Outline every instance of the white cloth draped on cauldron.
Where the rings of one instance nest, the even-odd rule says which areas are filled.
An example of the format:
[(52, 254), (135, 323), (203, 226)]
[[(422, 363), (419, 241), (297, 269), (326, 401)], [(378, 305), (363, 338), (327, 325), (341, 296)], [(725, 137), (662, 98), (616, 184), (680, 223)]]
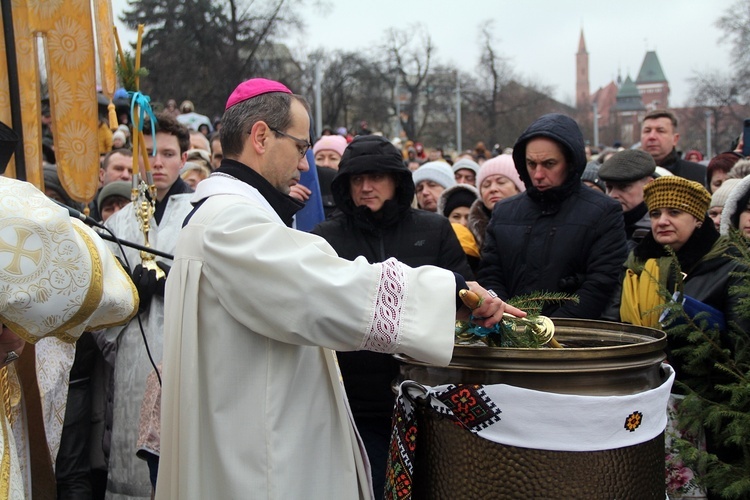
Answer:
[(553, 393), (527, 389), (503, 384), (489, 385), (446, 385), (431, 387), (408, 381), (401, 383), (396, 404), (390, 456), (388, 490), (398, 491), (412, 477), (417, 431), (414, 399), (423, 400), (430, 410), (441, 414), (461, 427), (487, 440), (504, 445), (533, 449), (554, 451), (587, 452), (615, 449), (644, 443), (660, 435), (665, 429), (667, 422), (667, 405), (675, 374), (671, 366), (663, 364), (664, 382), (658, 387), (630, 395), (594, 396)]

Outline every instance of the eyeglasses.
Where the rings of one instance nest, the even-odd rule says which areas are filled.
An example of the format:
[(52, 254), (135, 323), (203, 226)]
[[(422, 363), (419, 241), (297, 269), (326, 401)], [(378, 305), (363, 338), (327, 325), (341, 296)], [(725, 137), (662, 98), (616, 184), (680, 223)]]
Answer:
[(288, 134), (277, 129), (269, 126), (269, 129), (278, 134), (284, 137), (288, 138), (292, 140), (296, 143), (300, 158), (303, 158), (308, 150), (312, 147), (312, 145), (309, 140), (301, 139)]

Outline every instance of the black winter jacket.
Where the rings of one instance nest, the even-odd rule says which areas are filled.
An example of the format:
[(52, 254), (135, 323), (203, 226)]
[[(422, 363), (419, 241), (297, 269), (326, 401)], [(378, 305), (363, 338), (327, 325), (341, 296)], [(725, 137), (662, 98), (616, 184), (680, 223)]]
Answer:
[(698, 182), (702, 185), (706, 187), (706, 167), (698, 163), (688, 161), (678, 157), (676, 151), (674, 150), (660, 162), (659, 166), (667, 169), (674, 175)]
[[(580, 130), (573, 120), (563, 115), (551, 114), (538, 119), (517, 141), (513, 155), (517, 170), (527, 187), (527, 192), (496, 203), (486, 234), (478, 280), (486, 288), (491, 288), (503, 299), (534, 292), (564, 292), (579, 295), (580, 303), (547, 304), (541, 313), (548, 316), (598, 319), (609, 301), (611, 292), (617, 285), (620, 269), (627, 255), (623, 215), (620, 204), (602, 193), (582, 186), (580, 178), (586, 164), (583, 140)], [(568, 176), (562, 186), (542, 191), (534, 187), (525, 165), (525, 151), (528, 140), (539, 136), (551, 138), (562, 146), (568, 166)]]
[[(317, 225), (311, 232), (326, 239), (341, 257), (351, 260), (363, 255), (370, 263), (381, 262), (392, 257), (412, 267), (434, 265), (457, 273), (468, 279), (473, 279), (465, 254), (448, 219), (438, 214), (413, 208), (410, 204), (414, 194), (414, 186), (410, 172), (401, 161), (384, 163), (375, 158), (369, 161), (347, 163), (343, 158), (339, 171), (331, 186), (337, 209), (332, 218)], [(399, 374), (399, 363), (390, 355), (366, 351), (337, 353), (348, 398), (355, 418), (368, 417), (388, 418), (392, 412), (395, 398), (390, 385)], [(376, 171), (391, 173), (398, 180), (395, 198), (386, 202), (382, 209), (375, 214), (365, 207), (355, 207), (351, 199), (349, 180), (351, 175)]]

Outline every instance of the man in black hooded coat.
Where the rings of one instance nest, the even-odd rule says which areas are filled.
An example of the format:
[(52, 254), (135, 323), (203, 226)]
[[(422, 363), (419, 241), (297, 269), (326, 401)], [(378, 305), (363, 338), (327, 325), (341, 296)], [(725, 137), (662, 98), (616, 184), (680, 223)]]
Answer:
[[(415, 190), (411, 172), (405, 167), (400, 152), (387, 140), (379, 136), (370, 135), (356, 137), (346, 149), (339, 164), (339, 170), (330, 187), (337, 207), (332, 217), (316, 226), (312, 232), (326, 239), (341, 257), (352, 260), (362, 256), (370, 263), (382, 262), (392, 257), (410, 266), (434, 265), (457, 273), (469, 280), (473, 277), (464, 252), (448, 219), (436, 213), (416, 209), (411, 206)], [(391, 386), (399, 371), (398, 362), (390, 355), (366, 351), (337, 353), (345, 387), (356, 425), (363, 439), (372, 468), (374, 489), (377, 498), (382, 498), (383, 493), (392, 414), (395, 398)], [(352, 185), (364, 178), (382, 178), (383, 174), (391, 177), (396, 185), (394, 195), (374, 211), (364, 204), (356, 204), (352, 196)]]
[[(519, 295), (543, 292), (563, 292), (577, 295), (581, 302), (546, 303), (541, 314), (553, 317), (599, 319), (613, 290), (618, 284), (619, 271), (627, 255), (623, 214), (619, 203), (596, 190), (589, 189), (582, 185), (581, 176), (586, 165), (583, 136), (576, 122), (570, 117), (560, 114), (548, 114), (537, 119), (519, 138), (514, 146), (513, 157), (516, 168), (527, 189), (520, 195), (500, 201), (495, 205), (482, 249), (478, 280), (484, 287), (492, 289), (504, 300)], [(546, 139), (559, 158), (554, 159), (549, 155), (531, 158), (527, 153), (528, 143)], [(560, 173), (558, 182), (549, 182), (531, 173), (534, 169), (548, 170), (556, 165)]]

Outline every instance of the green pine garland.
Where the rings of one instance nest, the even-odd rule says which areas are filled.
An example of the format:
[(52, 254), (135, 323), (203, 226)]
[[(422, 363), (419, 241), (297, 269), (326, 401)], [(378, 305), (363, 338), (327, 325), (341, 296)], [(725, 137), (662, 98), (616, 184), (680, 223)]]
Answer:
[[(750, 351), (749, 332), (743, 332), (734, 324), (728, 326), (728, 331), (722, 336), (716, 328), (709, 328), (704, 316), (699, 315), (692, 319), (687, 316), (679, 305), (673, 303), (668, 306), (669, 318), (680, 318), (665, 328), (668, 336), (686, 341), (686, 346), (673, 351), (674, 356), (681, 360), (684, 375), (675, 389), (684, 391), (686, 396), (679, 408), (678, 417), (680, 425), (695, 435), (707, 431), (713, 443), (731, 451), (723, 461), (716, 455), (699, 449), (690, 441), (678, 440), (677, 446), (686, 464), (700, 473), (699, 482), (713, 494), (729, 499), (750, 498)], [(750, 318), (750, 244), (739, 232), (735, 231), (729, 236), (741, 254), (735, 258), (746, 266), (746, 270), (737, 274), (745, 279), (731, 291), (742, 295), (737, 312), (740, 317)]]

